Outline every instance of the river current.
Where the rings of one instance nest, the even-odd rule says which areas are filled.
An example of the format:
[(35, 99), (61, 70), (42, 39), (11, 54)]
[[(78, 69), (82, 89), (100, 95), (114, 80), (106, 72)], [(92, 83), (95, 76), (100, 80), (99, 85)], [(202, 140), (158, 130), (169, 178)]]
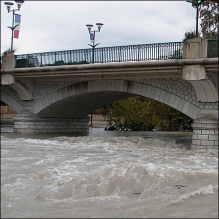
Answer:
[(1, 218), (218, 218), (218, 150), (190, 150), (192, 132), (161, 132), (157, 131), (151, 132), (113, 132), (105, 131), (101, 128), (90, 128), (89, 133), (67, 134), (29, 135), (12, 133), (12, 128), (4, 126), (1, 130)]

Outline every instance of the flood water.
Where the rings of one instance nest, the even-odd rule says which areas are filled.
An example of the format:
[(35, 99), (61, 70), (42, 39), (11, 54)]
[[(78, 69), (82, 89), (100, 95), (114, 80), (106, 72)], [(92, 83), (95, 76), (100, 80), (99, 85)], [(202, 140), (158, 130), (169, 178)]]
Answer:
[(197, 151), (188, 149), (191, 143), (192, 132), (113, 132), (105, 131), (101, 128), (90, 128), (89, 133), (83, 133), (63, 135), (59, 134), (35, 135), (15, 134), (10, 127), (4, 126), (1, 133), (1, 218), (8, 218), (218, 218), (218, 150), (201, 150)]

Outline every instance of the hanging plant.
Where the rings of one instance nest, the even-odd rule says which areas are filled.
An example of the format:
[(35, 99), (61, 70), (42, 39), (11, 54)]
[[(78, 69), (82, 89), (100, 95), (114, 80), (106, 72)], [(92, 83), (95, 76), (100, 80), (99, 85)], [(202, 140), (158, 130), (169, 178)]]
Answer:
[[(196, 31), (195, 31), (189, 30), (191, 31), (186, 32), (184, 36), (184, 41), (185, 39), (196, 38), (197, 36), (196, 35)], [(200, 34), (202, 33), (198, 32), (198, 37), (199, 37), (202, 35)]]
[(7, 50), (3, 52), (3, 56), (7, 55), (8, 54), (16, 52), (14, 51), (16, 50), (7, 49)]

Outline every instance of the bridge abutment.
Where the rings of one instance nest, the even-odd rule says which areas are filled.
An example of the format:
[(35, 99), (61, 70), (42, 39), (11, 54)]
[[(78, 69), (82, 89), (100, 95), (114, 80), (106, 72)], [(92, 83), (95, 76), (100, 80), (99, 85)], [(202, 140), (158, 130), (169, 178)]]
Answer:
[(191, 149), (218, 149), (218, 119), (212, 116), (206, 116), (199, 119), (195, 119), (193, 122), (192, 126), (193, 130), (192, 142)]
[(83, 132), (88, 132), (89, 130), (89, 118), (88, 116), (82, 117), (43, 117), (35, 115), (17, 114), (14, 118), (14, 132), (17, 133), (37, 134), (42, 133), (64, 133)]

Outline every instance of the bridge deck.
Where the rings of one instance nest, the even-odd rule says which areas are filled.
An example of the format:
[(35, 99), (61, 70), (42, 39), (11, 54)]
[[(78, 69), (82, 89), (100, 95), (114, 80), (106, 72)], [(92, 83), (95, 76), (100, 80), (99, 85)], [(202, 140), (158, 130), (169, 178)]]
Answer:
[(44, 67), (22, 68), (6, 69), (2, 69), (2, 73), (7, 74), (12, 74), (16, 78), (24, 78), (47, 79), (55, 79), (70, 78), (74, 80), (90, 79), (105, 78), (103, 79), (118, 78), (131, 78), (135, 77), (140, 78), (159, 78), (182, 77), (182, 69), (184, 65), (200, 65), (204, 66), (207, 72), (218, 72), (218, 58), (202, 58), (198, 59), (190, 59), (150, 61), (135, 62), (117, 63), (108, 63), (88, 65), (87, 64), (81, 65), (68, 65), (58, 66)]

